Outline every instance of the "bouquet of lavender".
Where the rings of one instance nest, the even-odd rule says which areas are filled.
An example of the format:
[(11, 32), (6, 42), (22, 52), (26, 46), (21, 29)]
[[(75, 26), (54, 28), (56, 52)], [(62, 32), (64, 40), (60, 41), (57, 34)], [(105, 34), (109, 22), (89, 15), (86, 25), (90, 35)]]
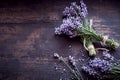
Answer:
[(64, 11), (63, 10), (63, 15), (66, 17), (63, 19), (63, 23), (60, 26), (60, 27), (55, 28), (55, 34), (58, 35), (65, 34), (69, 36), (71, 38), (78, 36), (80, 37), (83, 43), (85, 48), (89, 53), (90, 56), (92, 56), (96, 54), (95, 48), (93, 44), (93, 41), (97, 40), (98, 41), (102, 42), (112, 48), (116, 48), (120, 45), (115, 41), (110, 39), (107, 38), (109, 37), (103, 36), (101, 35), (96, 32), (92, 27), (92, 25), (93, 21), (91, 20), (88, 21), (88, 19), (86, 17), (88, 13), (87, 10), (87, 8), (83, 1), (81, 0), (79, 5), (76, 4), (76, 2), (71, 3), (70, 7), (66, 7)]
[(103, 52), (103, 53), (102, 57), (104, 58), (97, 58), (91, 59), (89, 60), (87, 65), (83, 65), (82, 68), (83, 71), (87, 73), (91, 76), (99, 80), (104, 80), (102, 79), (107, 80), (105, 79), (110, 80), (119, 80), (120, 78), (120, 61), (115, 58), (107, 52)]

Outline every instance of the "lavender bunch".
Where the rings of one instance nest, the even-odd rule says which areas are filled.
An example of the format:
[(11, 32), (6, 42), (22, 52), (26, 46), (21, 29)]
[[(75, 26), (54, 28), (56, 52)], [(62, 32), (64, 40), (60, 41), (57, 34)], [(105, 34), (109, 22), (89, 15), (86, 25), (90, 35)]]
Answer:
[(107, 75), (106, 73), (106, 78), (108, 78), (110, 80), (119, 80), (120, 78), (120, 61), (112, 56), (107, 52), (103, 52), (103, 55), (104, 59), (108, 60), (112, 62), (112, 66), (111, 66), (109, 71)]
[(113, 65), (108, 61), (103, 59), (97, 58), (94, 59), (89, 61), (89, 66), (90, 66), (101, 71), (102, 72), (107, 72), (111, 69), (109, 68)]
[(107, 45), (111, 47), (112, 48), (116, 48), (120, 45), (115, 41), (110, 39), (107, 38), (109, 37), (103, 36), (99, 34), (92, 28), (93, 20), (88, 21), (87, 18), (86, 19), (88, 13), (87, 8), (83, 1), (81, 0), (79, 5), (76, 4), (76, 2), (71, 3), (71, 4), (68, 8), (67, 6), (63, 12), (63, 15), (66, 16), (63, 20), (62, 25), (61, 23), (60, 27), (56, 27), (55, 30), (55, 34), (58, 35), (64, 34), (70, 37), (71, 38), (75, 38), (73, 37), (79, 36), (81, 39), (83, 43), (85, 48), (89, 53), (90, 56), (96, 55), (95, 47), (94, 47), (93, 43), (94, 41), (98, 41), (103, 42), (104, 45)]
[(63, 22), (60, 26), (60, 27), (55, 28), (55, 34), (62, 35), (60, 34), (65, 34), (69, 36), (71, 38), (78, 36), (78, 34), (77, 30), (81, 28), (83, 26), (82, 23), (83, 25), (83, 20), (84, 20), (88, 13), (87, 12), (87, 8), (83, 1), (80, 1), (80, 6), (77, 5), (76, 2), (71, 3), (70, 7), (66, 7), (64, 11), (63, 10), (63, 15), (68, 17), (66, 18), (65, 19), (64, 17)]
[[(100, 79), (105, 79), (114, 80), (118, 80), (120, 78), (120, 61), (119, 61), (116, 59), (111, 55), (109, 55), (111, 54), (107, 52), (103, 52), (102, 57), (103, 58), (98, 58), (90, 59), (88, 62), (88, 64), (82, 66), (82, 70), (90, 75), (95, 78)], [(117, 64), (118, 62), (119, 64)]]
[(82, 66), (82, 70), (84, 71), (93, 77), (99, 79), (104, 79), (105, 77), (105, 75), (103, 75), (109, 73), (109, 71), (110, 71), (112, 66), (114, 66), (108, 61), (103, 59), (97, 58), (94, 59), (89, 61), (88, 64), (89, 65), (86, 65)]

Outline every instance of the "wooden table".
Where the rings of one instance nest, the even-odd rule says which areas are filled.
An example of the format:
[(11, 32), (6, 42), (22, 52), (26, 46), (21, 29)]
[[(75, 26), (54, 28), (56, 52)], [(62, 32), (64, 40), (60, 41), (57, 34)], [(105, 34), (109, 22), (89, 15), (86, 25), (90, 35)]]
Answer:
[[(59, 26), (62, 22), (62, 11), (64, 10), (65, 6), (67, 6), (74, 0), (32, 0), (34, 1), (24, 0), (26, 1), (17, 0), (13, 2), (9, 1), (5, 2), (4, 0), (0, 2), (0, 80), (70, 80), (71, 76), (71, 75), (69, 71), (64, 64), (53, 58), (53, 53), (57, 53), (64, 57), (68, 57), (70, 55), (75, 56), (73, 57), (77, 60), (81, 60), (89, 58), (88, 57), (88, 55), (86, 51), (83, 47), (79, 39), (70, 39), (66, 37), (62, 36), (55, 36), (54, 33), (54, 28)], [(88, 17), (94, 19), (94, 27), (96, 31), (102, 34), (108, 35), (113, 38), (119, 41), (120, 41), (120, 0), (85, 0), (86, 5), (87, 3), (89, 13)], [(120, 47), (115, 51), (110, 52), (117, 58), (120, 58)], [(86, 77), (85, 80), (90, 80), (90, 78)]]

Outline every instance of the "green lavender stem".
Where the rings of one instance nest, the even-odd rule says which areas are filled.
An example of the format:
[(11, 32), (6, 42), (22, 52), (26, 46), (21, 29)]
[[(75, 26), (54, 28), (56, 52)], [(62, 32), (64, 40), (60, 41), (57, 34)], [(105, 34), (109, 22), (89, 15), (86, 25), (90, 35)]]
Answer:
[(111, 80), (119, 80), (120, 78), (120, 66), (114, 66), (116, 67), (112, 67), (112, 68), (107, 76), (108, 79)]
[[(104, 39), (102, 35), (99, 34), (92, 30), (93, 31), (88, 30), (84, 28), (84, 32), (88, 31), (86, 32), (88, 33), (84, 33), (84, 35), (91, 36), (92, 38), (97, 40), (98, 41), (103, 41), (103, 39)], [(106, 42), (106, 44), (110, 47), (114, 49), (115, 48), (119, 47), (119, 43), (113, 40), (109, 39), (107, 39)]]
[(78, 76), (78, 74), (74, 71), (76, 70), (74, 70), (64, 61), (63, 57), (60, 57), (60, 60), (63, 61), (66, 66), (67, 66), (77, 79), (77, 80), (81, 80), (80, 77), (82, 76)]
[[(94, 40), (101, 41), (103, 41), (104, 37), (96, 32), (94, 29), (89, 27), (87, 19), (86, 18), (83, 22), (83, 27), (80, 29), (78, 29), (79, 36), (82, 36), (89, 37)], [(119, 43), (114, 40), (108, 39), (106, 40), (106, 44), (110, 47), (114, 49), (115, 48), (119, 47)]]
[(81, 72), (79, 72), (79, 70), (75, 64), (75, 66), (77, 75), (81, 77), (81, 80), (84, 80), (82, 76)]
[(92, 42), (89, 38), (85, 39), (84, 37), (85, 40), (84, 45), (85, 43), (84, 48), (85, 46), (88, 51), (89, 53), (89, 56), (93, 56), (97, 54), (96, 53), (94, 46)]
[(84, 20), (83, 25), (83, 27), (79, 30), (77, 31), (80, 32), (80, 36), (83, 42), (84, 46), (84, 48), (88, 51), (90, 56), (92, 56), (96, 55), (96, 52), (94, 46), (92, 42), (92, 40), (90, 36), (82, 34), (85, 32), (81, 32), (85, 30), (84, 29), (90, 30), (91, 31), (92, 30), (91, 26), (90, 28), (87, 20)]

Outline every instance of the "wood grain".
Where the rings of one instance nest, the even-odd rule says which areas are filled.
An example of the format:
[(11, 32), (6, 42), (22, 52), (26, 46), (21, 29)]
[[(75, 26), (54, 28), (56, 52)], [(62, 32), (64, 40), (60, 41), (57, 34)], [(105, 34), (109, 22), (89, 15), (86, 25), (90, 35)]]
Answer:
[[(67, 69), (63, 64), (58, 61), (53, 59), (53, 53), (57, 53), (63, 56), (63, 57), (67, 57), (70, 55), (74, 56), (76, 60), (87, 59), (87, 53), (83, 47), (79, 39), (70, 39), (66, 37), (60, 36), (55, 36), (54, 33), (54, 28), (60, 25), (62, 21), (62, 11), (64, 10), (65, 6), (70, 4), (73, 0), (40, 0), (28, 1), (26, 0), (24, 1), (17, 0), (13, 2), (9, 1), (1, 1), (0, 6), (0, 80), (70, 80), (71, 76), (70, 72)], [(96, 31), (102, 34), (108, 35), (113, 38), (119, 41), (120, 41), (120, 1), (118, 0), (85, 0), (85, 4), (86, 3), (88, 7), (89, 15), (88, 17), (94, 19), (94, 27)], [(116, 58), (120, 58), (120, 48), (119, 48), (112, 52), (112, 53)], [(85, 80), (94, 80), (92, 79), (88, 78), (85, 74)], [(59, 69), (60, 70), (56, 70), (56, 65)], [(66, 68), (66, 71), (62, 70)], [(76, 1), (79, 2), (78, 0)]]

